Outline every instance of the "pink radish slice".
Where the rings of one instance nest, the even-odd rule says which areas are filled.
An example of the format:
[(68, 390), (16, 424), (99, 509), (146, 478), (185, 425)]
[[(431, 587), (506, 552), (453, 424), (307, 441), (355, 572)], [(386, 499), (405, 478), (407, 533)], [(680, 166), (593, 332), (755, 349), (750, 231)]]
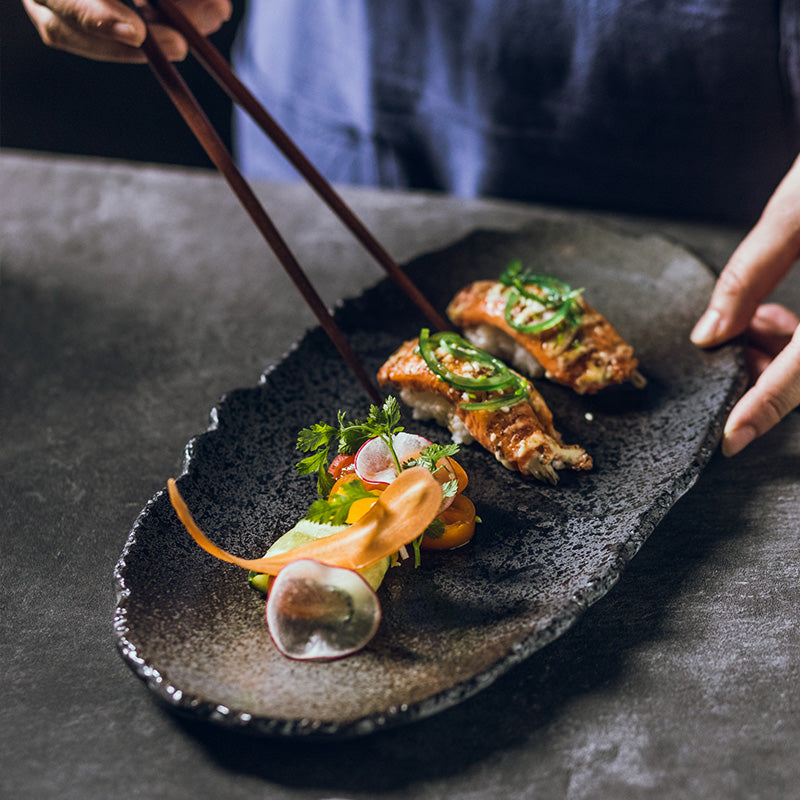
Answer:
[[(368, 440), (356, 453), (354, 464), (356, 475), (362, 480), (370, 483), (389, 484), (397, 477), (398, 472), (389, 447), (385, 440), (379, 437)], [(394, 449), (400, 464), (418, 454), (426, 447), (432, 443), (422, 436), (401, 432), (393, 435), (392, 441)]]
[(331, 660), (352, 654), (363, 648), (375, 635), (381, 619), (380, 603), (375, 592), (357, 572), (339, 567), (328, 566), (311, 559), (300, 559), (285, 566), (274, 579), (266, 605), (266, 618), (269, 631), (277, 649), (287, 657), (300, 660)]
[[(354, 464), (356, 474), (359, 479), (370, 484), (387, 485), (397, 477), (398, 473), (388, 445), (384, 439), (377, 437), (367, 441), (356, 454)], [(394, 435), (392, 440), (395, 452), (401, 465), (407, 460), (416, 456), (432, 443), (423, 436), (401, 432)], [(434, 474), (435, 480), (442, 485), (457, 478), (448, 458), (443, 458), (438, 463), (438, 468)], [(453, 496), (445, 496), (437, 513), (441, 513), (452, 504)]]

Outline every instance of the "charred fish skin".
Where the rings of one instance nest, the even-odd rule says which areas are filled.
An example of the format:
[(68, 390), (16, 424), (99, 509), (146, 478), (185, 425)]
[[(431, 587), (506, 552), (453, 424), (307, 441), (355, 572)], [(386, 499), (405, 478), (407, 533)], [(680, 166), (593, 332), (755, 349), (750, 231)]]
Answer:
[(558, 325), (534, 334), (522, 332), (511, 326), (506, 319), (505, 311), (510, 289), (499, 281), (481, 280), (464, 287), (452, 299), (447, 309), (447, 315), (454, 324), (463, 330), (465, 338), (502, 358), (510, 359), (519, 369), (536, 378), (543, 372), (548, 379), (569, 387), (579, 394), (593, 394), (609, 386), (629, 382), (640, 388), (646, 383), (638, 369), (638, 363), (631, 345), (625, 342), (610, 322), (592, 307), (579, 295), (574, 298), (578, 321), (576, 325)]
[[(455, 440), (464, 443), (475, 440), (496, 457), (505, 467), (553, 484), (558, 482), (558, 469), (588, 470), (592, 468), (592, 457), (578, 445), (565, 445), (553, 422), (553, 416), (542, 397), (529, 381), (523, 378), (527, 389), (527, 399), (506, 407), (487, 409), (463, 409), (460, 404), (473, 398), (454, 388), (431, 372), (418, 350), (418, 338), (403, 343), (383, 364), (377, 375), (379, 385), (394, 387), (417, 419), (433, 418), (440, 424), (449, 428)], [(466, 374), (471, 368), (469, 364), (450, 363), (450, 368)]]

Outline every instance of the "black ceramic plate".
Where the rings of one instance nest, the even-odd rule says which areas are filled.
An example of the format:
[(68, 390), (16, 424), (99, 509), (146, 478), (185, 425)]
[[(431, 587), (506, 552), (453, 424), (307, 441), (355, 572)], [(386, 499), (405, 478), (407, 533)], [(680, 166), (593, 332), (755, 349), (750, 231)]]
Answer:
[[(384, 615), (379, 632), (364, 652), (334, 663), (304, 663), (285, 659), (274, 650), (263, 618), (264, 601), (247, 586), (244, 571), (206, 555), (184, 532), (162, 491), (147, 504), (131, 532), (115, 574), (118, 597), (115, 625), (120, 652), (132, 669), (170, 707), (211, 720), (283, 737), (349, 737), (426, 716), (463, 700), (570, 627), (588, 606), (604, 595), (668, 509), (693, 484), (718, 441), (724, 417), (744, 384), (739, 346), (704, 353), (691, 346), (687, 337), (713, 286), (711, 271), (683, 249), (658, 237), (629, 237), (573, 217), (548, 217), (518, 234), (478, 233), (444, 251), (422, 257), (407, 267), (412, 277), (439, 309), (468, 280), (496, 276), (511, 258), (585, 288), (588, 301), (604, 312), (635, 347), (648, 382), (647, 389), (620, 388), (596, 398), (579, 397), (558, 386), (540, 385), (566, 442), (580, 442), (595, 459), (592, 473), (565, 474), (557, 487), (541, 485), (508, 471), (476, 445), (463, 449), (460, 459), (471, 477), (469, 491), (483, 521), (470, 545), (447, 554), (426, 554), (421, 567), (392, 569), (381, 591)], [(258, 556), (306, 510), (314, 495), (313, 481), (294, 473), (296, 431), (320, 419), (334, 421), (338, 408), (363, 418), (369, 405), (322, 333), (315, 329), (256, 387), (232, 392), (213, 410), (211, 429), (190, 443), (180, 487), (200, 526), (222, 546), (246, 557)], [(401, 342), (416, 335), (424, 321), (386, 281), (340, 309), (337, 317), (372, 373)], [(429, 423), (414, 423), (407, 413), (406, 426), (440, 442), (447, 434)]]

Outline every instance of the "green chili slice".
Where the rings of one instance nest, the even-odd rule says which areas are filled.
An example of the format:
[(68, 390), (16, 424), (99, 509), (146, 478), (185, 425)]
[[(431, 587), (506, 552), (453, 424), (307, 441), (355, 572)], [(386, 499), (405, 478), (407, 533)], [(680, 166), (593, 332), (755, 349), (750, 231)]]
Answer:
[[(428, 367), (433, 373), (453, 387), (465, 391), (488, 391), (503, 388), (513, 383), (515, 379), (503, 362), (472, 346), (465, 340), (455, 334), (437, 333), (431, 335), (428, 328), (422, 328), (419, 338), (420, 354)], [(435, 352), (436, 348), (441, 344), (443, 336), (450, 346), (445, 345), (448, 350), (455, 355), (452, 347), (457, 347), (459, 351), (458, 358), (475, 361), (491, 367), (492, 373), (475, 377), (465, 376), (452, 371), (440, 361)]]
[(501, 360), (471, 343), (457, 334), (449, 332), (435, 334), (437, 346), (441, 345), (452, 355), (458, 359), (469, 361), (491, 367), (494, 373), (505, 374), (508, 370), (507, 365)]
[[(513, 372), (500, 360), (454, 333), (442, 332), (431, 334), (428, 328), (422, 328), (419, 337), (419, 352), (429, 369), (438, 377), (457, 390), (469, 392), (493, 392), (513, 387), (514, 392), (480, 401), (459, 403), (459, 407), (468, 410), (489, 410), (513, 405), (528, 398), (526, 381)], [(436, 353), (436, 349), (441, 346), (456, 358), (475, 362), (490, 368), (492, 372), (475, 378), (455, 373), (442, 363)]]
[[(518, 331), (531, 334), (542, 332), (563, 324), (575, 327), (580, 323), (580, 307), (577, 302), (584, 289), (573, 290), (568, 284), (550, 276), (532, 274), (523, 272), (522, 265), (519, 259), (511, 262), (501, 275), (498, 281), (509, 288), (507, 301), (504, 310), (504, 317), (509, 326)], [(514, 318), (513, 310), (521, 300), (532, 300), (543, 306), (541, 314), (547, 311), (555, 311), (550, 317), (535, 323), (526, 324), (517, 322)], [(538, 291), (532, 291), (528, 286), (535, 286)]]
[(509, 292), (504, 312), (505, 321), (514, 329), (524, 333), (538, 333), (555, 327), (566, 321), (573, 326), (577, 325), (579, 321), (575, 315), (575, 299), (580, 296), (582, 290), (571, 290), (564, 298), (559, 308), (548, 318), (535, 323), (525, 324), (517, 322), (513, 316), (513, 310), (521, 298), (517, 289), (512, 287)]
[(525, 382), (521, 379), (515, 376), (516, 389), (512, 394), (475, 402), (463, 402), (459, 404), (459, 407), (465, 410), (491, 410), (506, 407), (511, 407), (520, 402), (528, 399), (528, 391)]
[[(499, 276), (499, 282), (506, 286), (515, 288), (521, 296), (538, 301), (547, 308), (557, 307), (562, 301), (565, 295), (571, 291), (571, 286), (551, 276), (523, 272), (522, 264), (518, 259), (511, 262), (504, 272)], [(541, 292), (532, 292), (527, 286), (535, 286)]]

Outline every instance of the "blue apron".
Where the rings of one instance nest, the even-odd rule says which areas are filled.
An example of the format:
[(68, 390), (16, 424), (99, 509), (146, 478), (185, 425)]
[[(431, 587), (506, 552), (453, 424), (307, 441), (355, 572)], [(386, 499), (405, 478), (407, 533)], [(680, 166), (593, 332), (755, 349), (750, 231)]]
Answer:
[[(326, 177), (334, 182), (436, 190), (463, 196), (487, 196), (606, 209), (752, 222), (797, 153), (800, 83), (800, 0), (769, 3), (756, 0), (353, 0), (254, 0), (247, 11), (232, 55), (237, 72)], [(251, 177), (290, 181), (297, 176), (255, 126), (238, 114), (234, 120), (235, 147), (242, 169)]]

